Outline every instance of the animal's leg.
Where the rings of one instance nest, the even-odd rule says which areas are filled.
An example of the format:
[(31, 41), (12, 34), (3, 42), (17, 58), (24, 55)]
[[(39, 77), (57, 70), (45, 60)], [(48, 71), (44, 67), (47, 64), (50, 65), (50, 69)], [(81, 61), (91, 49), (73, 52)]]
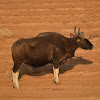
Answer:
[(18, 78), (20, 69), (19, 69), (15, 72), (12, 71), (13, 84), (13, 87), (19, 89), (19, 85)]
[(19, 89), (19, 83), (18, 79), (20, 70), (21, 65), (25, 63), (17, 62), (16, 64), (14, 61), (14, 66), (12, 70), (12, 77), (13, 83), (13, 87)]
[(56, 68), (53, 66), (54, 80), (53, 78), (54, 83), (59, 84), (60, 84), (59, 77), (59, 68), (60, 67)]
[(53, 68), (54, 80), (53, 79), (54, 83), (59, 84), (60, 84), (59, 77), (59, 63), (60, 55), (59, 57), (60, 53), (58, 48), (53, 48), (53, 66), (54, 64)]

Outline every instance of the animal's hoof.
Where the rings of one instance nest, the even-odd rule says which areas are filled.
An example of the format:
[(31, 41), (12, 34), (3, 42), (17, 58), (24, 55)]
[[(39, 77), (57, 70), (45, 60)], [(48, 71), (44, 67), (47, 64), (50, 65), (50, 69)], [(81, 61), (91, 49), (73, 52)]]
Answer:
[(54, 83), (57, 81), (53, 80)]
[(13, 85), (13, 88), (19, 89), (21, 87), (14, 87)]
[(13, 84), (13, 88), (19, 89), (20, 88), (18, 84), (18, 86), (14, 85)]
[(56, 85), (59, 85), (61, 83), (59, 82), (55, 82)]
[(57, 81), (53, 80), (53, 82), (57, 85), (61, 84), (60, 83), (60, 81)]

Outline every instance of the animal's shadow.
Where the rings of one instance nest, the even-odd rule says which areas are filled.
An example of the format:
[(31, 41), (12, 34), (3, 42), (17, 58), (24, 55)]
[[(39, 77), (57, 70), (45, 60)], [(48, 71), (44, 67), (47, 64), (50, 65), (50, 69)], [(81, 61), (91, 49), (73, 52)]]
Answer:
[[(29, 65), (25, 64), (23, 65), (22, 65), (19, 75), (19, 79), (25, 74), (33, 76), (41, 76), (46, 74), (53, 73), (53, 64), (49, 64), (41, 67), (35, 68)], [(69, 70), (73, 69), (75, 65), (82, 64), (83, 65), (92, 64), (93, 62), (89, 60), (85, 59), (84, 59), (81, 57), (74, 57), (68, 60), (63, 64), (59, 66), (60, 70), (60, 74), (61, 74)]]

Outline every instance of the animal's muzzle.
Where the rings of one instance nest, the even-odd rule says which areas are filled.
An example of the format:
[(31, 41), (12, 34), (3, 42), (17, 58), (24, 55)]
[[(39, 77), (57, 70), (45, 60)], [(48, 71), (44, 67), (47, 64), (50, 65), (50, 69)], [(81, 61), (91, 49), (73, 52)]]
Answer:
[(94, 47), (95, 46), (91, 46), (90, 50), (92, 50)]

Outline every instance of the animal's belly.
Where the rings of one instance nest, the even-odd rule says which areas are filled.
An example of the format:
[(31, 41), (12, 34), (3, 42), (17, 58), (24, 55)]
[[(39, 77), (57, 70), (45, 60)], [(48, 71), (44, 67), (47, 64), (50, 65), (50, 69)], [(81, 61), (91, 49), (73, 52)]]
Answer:
[(41, 67), (47, 65), (49, 63), (44, 63), (38, 64), (40, 63), (37, 64), (29, 62), (27, 63), (25, 63), (32, 66), (33, 67), (38, 68), (36, 67)]
[(42, 59), (38, 58), (36, 59), (32, 59), (27, 62), (27, 64), (31, 65), (35, 67), (40, 67), (45, 65), (49, 63), (53, 63), (47, 59), (41, 58)]

